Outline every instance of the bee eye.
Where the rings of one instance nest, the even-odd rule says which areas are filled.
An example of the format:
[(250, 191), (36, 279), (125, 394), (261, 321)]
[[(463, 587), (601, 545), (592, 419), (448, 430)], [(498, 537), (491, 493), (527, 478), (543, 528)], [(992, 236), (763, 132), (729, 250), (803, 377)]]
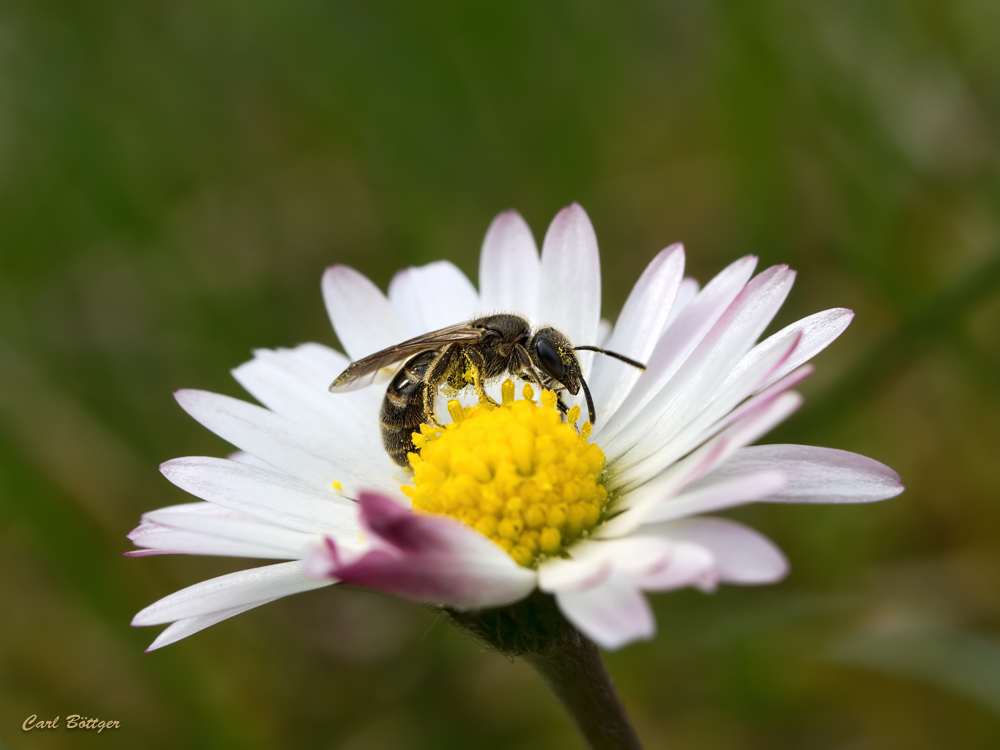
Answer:
[(566, 368), (559, 356), (557, 351), (549, 341), (543, 338), (539, 338), (536, 343), (535, 348), (538, 356), (538, 360), (541, 367), (548, 375), (561, 382), (566, 374)]

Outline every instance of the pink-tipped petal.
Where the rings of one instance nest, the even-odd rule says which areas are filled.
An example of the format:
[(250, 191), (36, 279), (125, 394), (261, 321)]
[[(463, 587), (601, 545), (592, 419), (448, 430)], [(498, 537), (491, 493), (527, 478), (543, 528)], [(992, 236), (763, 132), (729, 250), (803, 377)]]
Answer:
[[(773, 348), (741, 373), (740, 377), (732, 380), (712, 398), (707, 400), (696, 394), (683, 397), (680, 401), (690, 398), (699, 407), (679, 407), (671, 418), (651, 427), (646, 439), (660, 447), (649, 450), (633, 450), (634, 458), (630, 461), (623, 462), (623, 466), (634, 465), (626, 474), (627, 479), (654, 476), (667, 468), (742, 416), (766, 401), (776, 399), (781, 391), (758, 396), (759, 404), (751, 404), (752, 399), (737, 407), (748, 396), (753, 393), (758, 384), (784, 363), (795, 350), (799, 337), (795, 335), (785, 341), (782, 346)], [(790, 376), (781, 382), (790, 388), (793, 380)]]
[(782, 552), (768, 539), (760, 533), (741, 524), (724, 519), (703, 517), (686, 519), (651, 528), (673, 540), (689, 542), (707, 549), (714, 555), (721, 580), (728, 583), (750, 585), (767, 584), (782, 580), (788, 573), (788, 562)]
[(627, 430), (634, 417), (640, 413), (653, 396), (661, 391), (709, 333), (747, 283), (757, 263), (757, 257), (747, 256), (731, 264), (708, 283), (685, 307), (676, 320), (668, 322), (668, 326), (646, 363), (647, 368), (613, 417), (605, 423), (595, 425), (595, 437), (600, 435), (605, 442), (616, 438), (621, 431)]
[(684, 277), (681, 282), (666, 322), (664, 326), (664, 332), (673, 326), (674, 324), (687, 309), (690, 304), (694, 301), (700, 290), (700, 284), (694, 279), (690, 277)]
[(550, 593), (586, 590), (600, 584), (610, 576), (628, 579), (640, 577), (654, 573), (667, 566), (673, 553), (673, 547), (669, 541), (661, 538), (647, 536), (608, 540), (579, 542), (570, 548), (570, 558), (558, 558), (543, 563), (539, 568), (539, 588)]
[(507, 211), (497, 216), (489, 227), (483, 245), (480, 266), (480, 288), (482, 311), (486, 313), (493, 312), (518, 312), (533, 319), (536, 313), (540, 272), (540, 263), (538, 250), (530, 229), (522, 217), (515, 211)]
[(641, 590), (663, 592), (692, 586), (705, 591), (713, 591), (719, 579), (719, 571), (715, 556), (703, 546), (682, 541), (676, 541), (671, 538), (673, 553), (668, 565), (661, 569), (637, 578), (633, 581)]
[(790, 339), (797, 338), (798, 342), (792, 355), (787, 358), (764, 380), (758, 386), (758, 390), (763, 390), (813, 358), (843, 333), (854, 318), (853, 311), (843, 308), (836, 308), (817, 313), (797, 321), (761, 342), (745, 355), (732, 371), (720, 390), (724, 389), (729, 382), (739, 378), (741, 374), (755, 362), (776, 347), (780, 348)]
[[(469, 527), (449, 517), (415, 513), (376, 493), (362, 493), (359, 499), (362, 521), (373, 538), (371, 550), (355, 556), (344, 555), (334, 540), (328, 539), (324, 551), (328, 556), (327, 570), (342, 581), (379, 590), (416, 601), (445, 605), (463, 609), (475, 609), (509, 604), (524, 597), (535, 587), (536, 573), (520, 566), (499, 546)], [(324, 570), (323, 563), (313, 558), (310, 563), (310, 571)]]
[[(601, 304), (600, 265), (596, 235), (588, 216), (581, 206), (575, 203), (556, 214), (547, 232), (543, 244), (541, 260), (541, 274), (538, 294), (537, 323), (552, 326), (564, 333), (574, 345), (591, 345), (596, 341)], [(589, 362), (589, 354), (582, 352), (581, 363)]]
[(787, 485), (787, 476), (782, 472), (773, 468), (734, 476), (714, 482), (703, 482), (674, 497), (667, 499), (648, 512), (644, 520), (646, 524), (676, 519), (737, 506), (773, 497)]
[[(609, 339), (603, 346), (607, 349), (646, 363), (663, 332), (683, 276), (685, 259), (683, 246), (676, 244), (661, 251), (647, 267), (630, 294)], [(643, 372), (610, 357), (598, 356), (595, 360), (590, 386), (596, 403), (600, 404), (598, 422), (608, 419), (625, 399)]]
[(612, 569), (611, 560), (605, 556), (580, 554), (583, 543), (574, 546), (575, 557), (569, 558), (554, 558), (546, 561), (539, 566), (538, 575), (538, 585), (541, 590), (551, 593), (559, 591), (579, 591), (589, 589), (600, 584), (610, 576)]
[(692, 418), (712, 403), (712, 397), (732, 369), (751, 348), (787, 296), (796, 275), (785, 266), (776, 266), (765, 270), (747, 284), (676, 374), (616, 438), (607, 443), (607, 450), (618, 453), (627, 449), (636, 462), (654, 452), (669, 453), (671, 440)]
[(703, 478), (705, 482), (720, 480), (739, 473), (767, 468), (781, 470), (788, 478), (788, 485), (781, 491), (768, 499), (773, 502), (804, 503), (860, 503), (878, 501), (899, 495), (904, 489), (898, 474), (887, 466), (873, 459), (851, 452), (812, 446), (777, 444), (742, 448)]
[(649, 640), (655, 635), (655, 620), (645, 596), (633, 585), (612, 578), (597, 586), (584, 591), (560, 593), (555, 596), (557, 605), (566, 618), (585, 635), (604, 649), (614, 650), (638, 640)]

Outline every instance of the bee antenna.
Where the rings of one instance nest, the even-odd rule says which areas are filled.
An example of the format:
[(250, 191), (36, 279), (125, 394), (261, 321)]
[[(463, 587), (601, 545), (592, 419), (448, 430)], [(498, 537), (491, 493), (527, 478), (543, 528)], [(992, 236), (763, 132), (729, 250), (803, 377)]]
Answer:
[(581, 374), (580, 378), (580, 382), (583, 388), (588, 408), (588, 414), (591, 425), (594, 425), (596, 419), (594, 402), (589, 388), (585, 380)]
[(624, 362), (629, 365), (641, 370), (646, 370), (646, 365), (621, 354), (603, 349), (595, 346), (584, 345), (573, 347), (574, 350), (581, 350), (598, 352)]

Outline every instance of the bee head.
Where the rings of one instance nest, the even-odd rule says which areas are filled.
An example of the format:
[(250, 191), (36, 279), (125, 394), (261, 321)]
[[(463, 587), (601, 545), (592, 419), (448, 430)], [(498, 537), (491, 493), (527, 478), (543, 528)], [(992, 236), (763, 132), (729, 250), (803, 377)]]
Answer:
[(563, 386), (573, 395), (577, 394), (583, 381), (581, 368), (571, 342), (561, 333), (550, 326), (537, 331), (533, 337), (529, 347), (529, 351), (533, 366), (542, 373)]
[(645, 365), (626, 356), (591, 345), (573, 346), (566, 336), (551, 327), (540, 328), (534, 335), (528, 348), (533, 367), (551, 379), (561, 384), (571, 395), (576, 395), (582, 386), (587, 402), (590, 423), (594, 423), (596, 418), (594, 404), (589, 388), (583, 377), (581, 365), (575, 351), (580, 350), (595, 351), (619, 360), (640, 370), (645, 370)]

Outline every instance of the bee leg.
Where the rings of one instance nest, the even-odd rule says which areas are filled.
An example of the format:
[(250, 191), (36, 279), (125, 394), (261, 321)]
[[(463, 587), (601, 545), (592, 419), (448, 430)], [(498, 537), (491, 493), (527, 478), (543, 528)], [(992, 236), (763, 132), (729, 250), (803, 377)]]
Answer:
[(473, 385), (481, 403), (484, 401), (496, 406), (500, 405), (488, 395), (485, 389), (483, 373), (485, 372), (485, 359), (481, 353), (471, 348), (465, 348), (464, 352), (473, 374)]
[(421, 385), (422, 390), (421, 399), (424, 407), (425, 423), (437, 428), (443, 428), (443, 426), (436, 417), (435, 402), (437, 390), (436, 386), (428, 382), (426, 382)]
[(557, 408), (563, 416), (567, 415), (569, 411), (569, 407), (564, 403), (562, 396), (562, 392), (558, 392), (556, 404)]
[[(564, 420), (568, 422), (568, 414), (570, 409), (563, 400), (561, 391), (557, 393), (557, 400), (556, 405)], [(579, 433), (580, 429), (574, 425), (570, 425)]]
[(523, 370), (533, 381), (536, 385), (540, 396), (545, 387), (538, 373), (533, 366), (530, 356), (525, 348), (520, 344), (515, 344), (515, 350)]
[(429, 366), (424, 376), (421, 386), (421, 398), (424, 408), (426, 423), (438, 428), (443, 428), (442, 423), (436, 418), (435, 402), (439, 385), (447, 379), (449, 372), (453, 366), (455, 356), (459, 351), (457, 346), (453, 344), (444, 348)]

